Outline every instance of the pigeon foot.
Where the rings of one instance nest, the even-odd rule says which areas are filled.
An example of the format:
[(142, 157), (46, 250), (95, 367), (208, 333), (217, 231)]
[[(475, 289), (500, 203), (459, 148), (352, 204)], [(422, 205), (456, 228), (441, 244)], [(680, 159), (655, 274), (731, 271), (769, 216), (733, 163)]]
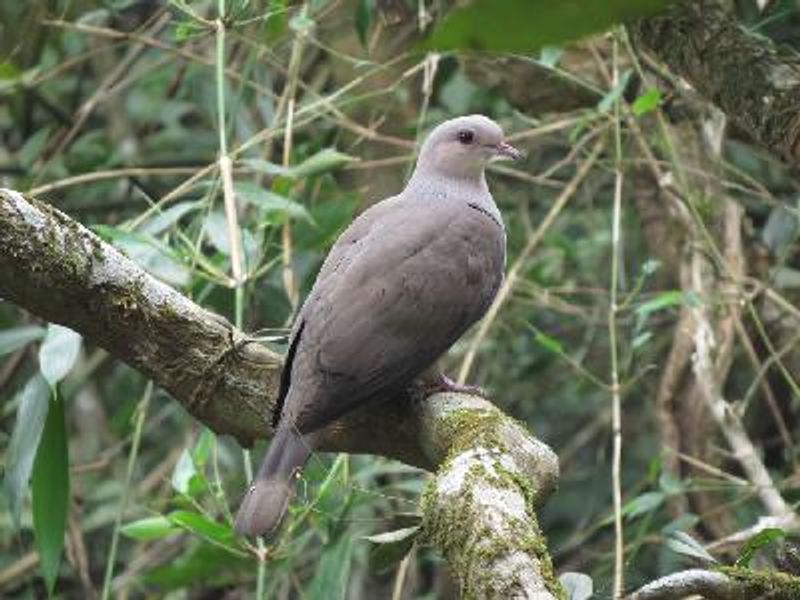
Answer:
[(443, 373), (438, 373), (431, 378), (423, 381), (419, 381), (414, 385), (416, 394), (423, 398), (438, 393), (461, 393), (480, 397), (484, 399), (489, 400), (487, 393), (481, 387), (473, 385), (461, 384), (453, 380)]

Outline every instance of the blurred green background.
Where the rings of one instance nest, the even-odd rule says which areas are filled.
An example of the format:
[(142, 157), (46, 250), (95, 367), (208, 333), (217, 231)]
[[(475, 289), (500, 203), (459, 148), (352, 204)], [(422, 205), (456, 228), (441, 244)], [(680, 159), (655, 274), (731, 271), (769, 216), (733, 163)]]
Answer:
[[(680, 310), (700, 300), (679, 276), (686, 235), (670, 210), (652, 166), (681, 190), (691, 218), (709, 231), (703, 251), (714, 256), (723, 200), (746, 207), (743, 230), (749, 277), (794, 305), (799, 282), (796, 172), (763, 152), (733, 126), (716, 155), (703, 132), (719, 116), (668, 72), (635, 54), (624, 28), (568, 42), (627, 15), (623, 1), (585, 22), (568, 11), (542, 38), (534, 16), (490, 31), (479, 47), (516, 51), (512, 54), (459, 51), (473, 37), (441, 37), (447, 49), (428, 53), (419, 45), (448, 12), (446, 2), (356, 0), (97, 1), (38, 0), (0, 3), (0, 185), (32, 193), (88, 226), (159, 278), (282, 351), (281, 339), (335, 236), (366, 206), (398, 191), (413, 165), (415, 147), (433, 125), (453, 116), (479, 111), (496, 119), (527, 156), (523, 164), (491, 166), (489, 180), (508, 229), (509, 267), (515, 274), (507, 300), (482, 334), (476, 328), (452, 349), (447, 371), (483, 387), (502, 409), (522, 421), (561, 456), (561, 483), (541, 517), (557, 569), (591, 574), (597, 598), (610, 598), (612, 558), (610, 338), (618, 350), (623, 424), (627, 585), (633, 587), (691, 562), (675, 531), (707, 543), (753, 523), (763, 512), (713, 426), (700, 419), (684, 452), (706, 469), (664, 468), (665, 443), (655, 404)], [(233, 539), (229, 521), (246, 483), (241, 450), (233, 440), (215, 437), (140, 374), (95, 347), (9, 303), (0, 301), (0, 460), (5, 466), (5, 493), (0, 498), (0, 595), (24, 599), (47, 595), (43, 569), (63, 598), (115, 597), (244, 598), (256, 595), (257, 550)], [(287, 529), (266, 556), (263, 598), (448, 598), (457, 596), (445, 563), (426, 547), (416, 547), (402, 564), (402, 551), (364, 538), (406, 526), (428, 475), (415, 469), (374, 457), (319, 455), (305, 469)], [(743, 417), (772, 474), (790, 502), (798, 498), (792, 437), (797, 434), (796, 318), (737, 287), (737, 297), (718, 296), (712, 311), (741, 300), (749, 306), (723, 387), (730, 400), (744, 400)], [(230, 286), (231, 258), (217, 159), (223, 142), (233, 157), (246, 282), (238, 296)], [(771, 2), (766, 10), (743, 0), (733, 8), (744, 28), (797, 50), (797, 3)], [(618, 273), (621, 305), (609, 337), (614, 188), (623, 176)], [(41, 510), (66, 511), (66, 523), (33, 524), (38, 492)], [(66, 529), (63, 560), (57, 561), (61, 527)], [(39, 371), (60, 390), (56, 402)], [(582, 165), (589, 169), (577, 185), (571, 184)], [(766, 407), (767, 395), (776, 403), (778, 417)], [(492, 8), (478, 3), (488, 23)], [(33, 503), (26, 474), (33, 471)]]

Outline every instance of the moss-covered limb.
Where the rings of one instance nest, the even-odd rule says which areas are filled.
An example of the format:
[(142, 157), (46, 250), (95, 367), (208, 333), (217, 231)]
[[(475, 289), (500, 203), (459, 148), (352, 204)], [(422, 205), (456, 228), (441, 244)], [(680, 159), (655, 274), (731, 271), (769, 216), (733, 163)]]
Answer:
[(773, 600), (794, 600), (800, 597), (800, 578), (777, 571), (756, 570), (734, 567), (722, 567), (718, 570), (691, 569), (666, 576), (648, 584), (629, 596), (625, 600), (671, 600), (693, 595), (698, 595), (711, 600), (754, 600), (758, 598), (769, 598)]
[(737, 21), (729, 16), (719, 0), (685, 0), (672, 4), (664, 14), (642, 20), (631, 28), (638, 45), (649, 50), (676, 73), (686, 79), (698, 92), (718, 106), (733, 121), (769, 150), (795, 163), (800, 162), (800, 59), (778, 52), (769, 40), (749, 34)]
[(542, 600), (563, 597), (563, 592), (553, 571), (545, 540), (538, 526), (536, 510), (555, 487), (558, 471), (557, 459), (549, 449), (490, 403), (479, 398), (457, 394), (433, 396), (432, 402), (420, 405), (423, 442), (433, 461), (441, 465), (422, 497), (423, 539), (443, 554), (460, 584), (464, 598), (534, 598)]

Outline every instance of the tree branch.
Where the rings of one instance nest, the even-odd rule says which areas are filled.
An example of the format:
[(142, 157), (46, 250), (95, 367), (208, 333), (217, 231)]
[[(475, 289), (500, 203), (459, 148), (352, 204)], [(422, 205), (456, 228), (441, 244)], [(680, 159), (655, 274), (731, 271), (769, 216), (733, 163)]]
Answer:
[[(244, 445), (270, 433), (269, 420), (277, 387), (282, 357), (247, 339), (243, 333), (154, 278), (80, 224), (49, 205), (10, 190), (0, 189), (0, 296), (52, 322), (63, 324), (137, 369), (165, 389), (195, 417), (220, 434), (232, 434)], [(352, 414), (325, 429), (321, 450), (376, 454), (437, 471), (423, 498), (423, 537), (449, 560), (467, 596), (487, 598), (521, 597), (548, 600), (561, 594), (534, 512), (556, 487), (558, 461), (552, 451), (486, 400), (462, 394), (437, 394), (420, 402), (396, 398)]]
[(750, 34), (733, 18), (728, 15), (719, 0), (686, 0), (674, 3), (662, 14), (639, 21), (631, 30), (638, 45), (648, 49), (675, 73), (688, 81), (699, 93), (719, 107), (733, 122), (746, 131), (762, 146), (791, 162), (800, 163), (800, 59), (780, 53), (767, 38)]
[(702, 569), (690, 569), (663, 577), (646, 585), (629, 596), (626, 600), (671, 600), (688, 596), (698, 595), (711, 600), (746, 600), (755, 596), (747, 594), (747, 586), (742, 582), (734, 580), (721, 573)]

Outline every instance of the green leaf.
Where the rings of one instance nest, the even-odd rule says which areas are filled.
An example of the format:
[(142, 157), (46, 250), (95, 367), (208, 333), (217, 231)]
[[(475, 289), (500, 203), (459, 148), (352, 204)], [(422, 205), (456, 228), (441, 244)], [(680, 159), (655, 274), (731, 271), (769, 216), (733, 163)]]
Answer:
[(353, 156), (338, 151), (332, 148), (325, 148), (296, 165), (286, 167), (267, 161), (259, 159), (250, 159), (242, 161), (243, 164), (257, 172), (273, 177), (281, 176), (291, 179), (299, 179), (311, 177), (333, 171), (355, 160)]
[(216, 441), (215, 435), (209, 428), (203, 428), (203, 429), (192, 451), (192, 460), (197, 469), (202, 469), (207, 462), (208, 457), (214, 446)]
[(382, 571), (387, 569), (403, 559), (409, 552), (419, 534), (420, 526), (418, 525), (384, 533), (365, 537), (365, 539), (373, 544), (369, 553), (369, 566), (376, 571)]
[(623, 514), (629, 518), (633, 518), (653, 511), (661, 505), (665, 499), (665, 494), (662, 492), (646, 492), (634, 498), (625, 504), (622, 510)]
[(235, 192), (242, 200), (258, 207), (266, 212), (296, 218), (300, 218), (306, 220), (310, 220), (310, 216), (306, 209), (300, 204), (290, 199), (271, 191), (262, 188), (257, 185), (245, 182), (235, 183)]
[(591, 577), (583, 573), (575, 572), (565, 572), (559, 576), (559, 580), (566, 591), (568, 600), (587, 600), (593, 596), (593, 581)]
[(300, 12), (292, 17), (289, 21), (289, 27), (300, 34), (313, 28), (315, 24), (314, 20), (309, 17), (302, 12)]
[(28, 325), (5, 330), (0, 333), (0, 356), (11, 353), (25, 346), (31, 342), (36, 341), (44, 337), (46, 331), (43, 327), (34, 325)]
[(75, 364), (80, 350), (82, 339), (80, 335), (68, 328), (55, 324), (49, 324), (47, 333), (39, 351), (40, 370), (50, 386), (54, 386), (64, 378)]
[(548, 350), (555, 353), (559, 354), (563, 354), (563, 347), (561, 343), (556, 339), (549, 336), (541, 332), (537, 332), (535, 336), (535, 341), (541, 345)]
[(128, 537), (138, 540), (148, 540), (159, 539), (175, 533), (182, 529), (175, 525), (166, 516), (156, 516), (141, 519), (132, 522), (125, 525), (120, 528), (120, 532)]
[(685, 513), (680, 516), (661, 528), (661, 531), (664, 536), (670, 536), (678, 531), (682, 531), (693, 528), (699, 523), (700, 519), (695, 513)]
[(678, 531), (671, 535), (667, 541), (667, 547), (677, 553), (697, 559), (707, 563), (717, 563), (717, 561), (713, 556), (709, 554), (701, 544), (689, 535), (682, 531)]
[(4, 490), (8, 498), (14, 525), (18, 527), (23, 502), (28, 490), (28, 484), (42, 433), (49, 405), (50, 390), (46, 381), (39, 373), (32, 377), (18, 394), (19, 400), (16, 419), (6, 455)]
[(349, 532), (343, 534), (334, 542), (324, 548), (317, 566), (315, 575), (308, 588), (306, 596), (309, 600), (344, 600), (346, 596), (347, 586), (350, 576), (353, 551), (353, 538)]
[(355, 27), (360, 41), (363, 47), (367, 48), (367, 37), (370, 26), (372, 22), (373, 6), (373, 0), (358, 0), (355, 15)]
[(659, 477), (659, 488), (668, 495), (676, 495), (685, 493), (686, 487), (682, 481), (666, 471), (662, 471)]
[(176, 224), (185, 215), (201, 207), (201, 202), (184, 202), (173, 205), (166, 210), (155, 215), (151, 218), (145, 221), (137, 228), (139, 233), (155, 236)]
[(0, 64), (0, 80), (14, 80), (19, 78), (22, 73), (19, 68), (12, 63), (7, 61), (2, 61)]
[(288, 169), (285, 175), (292, 178), (298, 179), (310, 177), (333, 171), (355, 160), (355, 158), (347, 154), (338, 151), (332, 148), (325, 148), (298, 164)]
[(287, 0), (270, 0), (265, 26), (265, 35), (267, 43), (271, 45), (275, 42), (286, 29), (287, 21)]
[(20, 164), (27, 169), (31, 167), (36, 160), (40, 157), (46, 145), (47, 140), (50, 133), (50, 129), (45, 127), (41, 129), (27, 139), (24, 145), (18, 153)]
[(615, 24), (644, 16), (655, 12), (667, 4), (668, 0), (608, 0), (601, 2), (582, 0), (477, 0), (450, 12), (425, 45), (429, 48), (442, 50), (466, 48), (510, 52), (534, 53), (546, 45), (558, 45), (594, 33), (606, 30)]
[(765, 528), (753, 537), (743, 546), (735, 563), (735, 567), (745, 568), (749, 567), (751, 561), (756, 552), (767, 545), (776, 540), (785, 537), (786, 533), (781, 528)]
[(63, 547), (69, 497), (69, 464), (63, 401), (55, 396), (50, 404), (42, 436), (33, 466), (32, 483), (32, 506), (35, 540), (40, 559), (40, 566), (50, 595), (58, 575)]
[(545, 46), (541, 49), (538, 63), (541, 65), (548, 68), (553, 69), (558, 63), (563, 54), (563, 48), (556, 46)]
[(653, 337), (653, 333), (650, 331), (645, 331), (635, 336), (631, 343), (632, 350), (637, 350), (643, 346)]
[(633, 113), (637, 116), (640, 116), (657, 108), (661, 101), (662, 97), (660, 90), (653, 88), (636, 98), (632, 106)]
[(193, 461), (188, 449), (184, 448), (175, 467), (171, 480), (172, 487), (179, 493), (184, 494), (189, 493), (191, 479), (195, 476), (197, 472)]
[(682, 291), (678, 290), (671, 290), (659, 294), (653, 298), (643, 303), (637, 307), (635, 311), (642, 320), (651, 314), (667, 308), (682, 305), (684, 301), (684, 295)]
[(234, 539), (234, 535), (232, 530), (229, 526), (215, 522), (198, 513), (187, 511), (175, 511), (166, 516), (174, 524), (190, 531), (204, 538), (225, 546), (232, 546)]

